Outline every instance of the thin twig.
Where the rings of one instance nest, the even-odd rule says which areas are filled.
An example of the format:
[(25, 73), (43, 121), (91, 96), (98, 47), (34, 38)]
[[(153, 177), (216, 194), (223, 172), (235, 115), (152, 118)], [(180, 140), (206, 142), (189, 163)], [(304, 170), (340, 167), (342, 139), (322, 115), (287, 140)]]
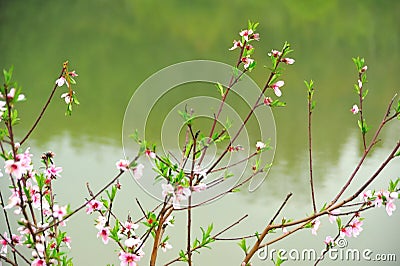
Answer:
[[(56, 90), (58, 86), (59, 85), (55, 84), (48, 99), (45, 104), (35, 122), (31, 128), (25, 136), (20, 142), (21, 145), (27, 140), (38, 124), (42, 118), (53, 97)], [(63, 65), (63, 66), (60, 76), (59, 74), (59, 78), (62, 77), (62, 76), (66, 70), (67, 66), (67, 62), (66, 61)]]
[(246, 265), (248, 263), (258, 249), (261, 244), (263, 240), (270, 231), (271, 230), (271, 226), (282, 210), (287, 203), (290, 198), (293, 194), (291, 193), (289, 193), (286, 197), (285, 199), (268, 224), (260, 235), (258, 235), (256, 243), (253, 246), (246, 255), (243, 261)]
[(331, 206), (336, 203), (346, 190), (347, 189), (357, 173), (373, 146), (377, 143), (377, 139), (382, 129), (385, 125), (387, 123), (399, 115), (397, 111), (393, 116), (389, 117), (391, 107), (392, 107), (396, 94), (391, 100), (388, 105), (387, 109), (384, 116), (369, 145), (365, 151), (364, 149), (364, 153), (356, 167), (350, 176), (348, 180), (342, 188), (337, 195), (327, 207)]
[(317, 212), (315, 196), (314, 189), (313, 172), (312, 151), (312, 123), (313, 103), (313, 97), (314, 89), (312, 84), (310, 81), (310, 86), (308, 89), (308, 136), (309, 162), (309, 166), (310, 184), (311, 190), (312, 204), (314, 213), (316, 213)]

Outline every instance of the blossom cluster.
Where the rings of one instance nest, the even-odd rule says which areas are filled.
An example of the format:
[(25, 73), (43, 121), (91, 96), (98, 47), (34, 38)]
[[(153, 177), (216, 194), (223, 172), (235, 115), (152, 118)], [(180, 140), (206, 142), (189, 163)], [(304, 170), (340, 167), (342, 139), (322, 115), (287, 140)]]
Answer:
[[(4, 166), (4, 172), (9, 175), (11, 180), (14, 185), (10, 188), (11, 194), (6, 205), (4, 205), (4, 210), (13, 210), (14, 214), (20, 216), (19, 224), (21, 225), (17, 230), (19, 234), (12, 234), (11, 239), (7, 237), (7, 231), (3, 235), (4, 239), (1, 242), (1, 247), (0, 254), (6, 254), (8, 250), (7, 248), (11, 243), (12, 246), (24, 244), (32, 250), (32, 254), (33, 260), (31, 266), (52, 264), (62, 259), (61, 257), (60, 248), (65, 247), (70, 248), (71, 238), (59, 229), (67, 225), (64, 219), (68, 213), (68, 206), (59, 204), (55, 201), (55, 197), (52, 187), (53, 180), (61, 176), (62, 168), (55, 166), (53, 159), (54, 155), (51, 151), (42, 156), (42, 161), (45, 165), (44, 169), (39, 171), (35, 170), (31, 160), (32, 156), (29, 147), (22, 153), (17, 153), (13, 159), (13, 152), (8, 153), (8, 157)], [(20, 144), (16, 144), (16, 151), (18, 152)], [(51, 226), (57, 222), (58, 227)], [(28, 214), (26, 208), (30, 210)]]
[(130, 217), (123, 223), (116, 221), (114, 227), (111, 227), (109, 217), (107, 213), (112, 212), (109, 208), (110, 204), (113, 199), (111, 195), (110, 201), (103, 199), (100, 201), (94, 199), (89, 201), (86, 205), (86, 213), (89, 214), (96, 212), (100, 214), (95, 221), (95, 227), (98, 231), (97, 234), (97, 238), (100, 238), (104, 244), (108, 244), (111, 239), (118, 243), (120, 248), (118, 255), (121, 266), (127, 265), (131, 266), (135, 266), (138, 261), (145, 255), (142, 249), (144, 244), (141, 239), (137, 236), (136, 231), (140, 226), (132, 221)]
[(385, 210), (390, 217), (396, 209), (395, 201), (399, 196), (398, 192), (394, 191), (383, 190), (379, 191), (372, 192), (371, 190), (367, 190), (360, 195), (360, 199), (365, 202), (368, 206), (380, 207), (385, 206)]
[(61, 96), (64, 100), (67, 105), (67, 109), (66, 114), (71, 115), (72, 111), (72, 103), (79, 104), (76, 94), (74, 90), (72, 90), (72, 84), (76, 84), (76, 82), (74, 78), (78, 76), (78, 75), (75, 71), (68, 71), (68, 61), (64, 63), (63, 71), (59, 78), (55, 81), (55, 83), (58, 87), (62, 87), (63, 85), (67, 85), (68, 90), (67, 92), (62, 94)]
[(5, 97), (0, 91), (0, 121), (2, 121), (4, 112), (7, 110), (7, 102), (11, 105), (15, 102), (25, 101), (25, 97), (24, 94), (21, 94), (20, 91), (13, 87), (10, 90)]
[(177, 178), (171, 178), (172, 182), (164, 183), (162, 185), (162, 196), (164, 200), (168, 202), (172, 201), (174, 209), (179, 209), (182, 201), (187, 200), (190, 195), (194, 192), (199, 192), (203, 191), (207, 189), (207, 185), (203, 182), (207, 179), (206, 169), (201, 169), (197, 165), (194, 170), (194, 175), (196, 179), (191, 187), (189, 178), (181, 173), (178, 173)]
[(239, 34), (242, 38), (239, 40), (234, 40), (233, 42), (233, 46), (228, 50), (234, 50), (238, 48), (241, 50), (240, 59), (239, 63), (237, 64), (243, 64), (244, 69), (247, 70), (251, 71), (255, 67), (256, 63), (252, 57), (251, 59), (251, 56), (254, 52), (254, 48), (250, 43), (255, 40), (255, 41), (259, 41), (260, 37), (258, 32), (257, 34), (255, 31), (258, 25), (258, 23), (253, 23), (249, 22), (248, 29), (240, 31)]

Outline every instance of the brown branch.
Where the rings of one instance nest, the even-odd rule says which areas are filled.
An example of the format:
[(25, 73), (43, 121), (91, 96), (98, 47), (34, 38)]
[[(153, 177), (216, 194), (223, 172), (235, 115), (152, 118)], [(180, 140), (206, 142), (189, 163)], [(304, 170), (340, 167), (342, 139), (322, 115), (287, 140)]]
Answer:
[[(42, 118), (50, 103), (58, 86), (59, 85), (55, 84), (48, 99), (45, 104), (36, 120), (31, 128), (25, 136), (20, 142), (21, 145), (27, 140), (38, 124)], [(59, 76), (60, 79), (68, 67), (67, 66), (68, 61), (66, 62), (64, 62), (62, 70), (60, 75)]]
[(289, 193), (286, 197), (277, 211), (263, 231), (260, 235), (258, 235), (256, 243), (253, 246), (250, 250), (246, 255), (243, 261), (247, 266), (247, 262), (248, 263), (255, 253), (259, 248), (263, 240), (269, 232), (271, 230), (271, 226), (284, 207), (287, 203), (290, 198), (293, 194), (291, 193)]
[(327, 207), (331, 206), (336, 203), (346, 190), (347, 189), (357, 173), (373, 146), (377, 143), (377, 139), (382, 129), (385, 125), (388, 122), (399, 115), (397, 111), (393, 116), (389, 117), (391, 107), (392, 107), (395, 97), (396, 96), (394, 96), (389, 103), (386, 111), (384, 116), (369, 145), (364, 151), (363, 155), (360, 160), (356, 167), (350, 176), (348, 180), (337, 195)]

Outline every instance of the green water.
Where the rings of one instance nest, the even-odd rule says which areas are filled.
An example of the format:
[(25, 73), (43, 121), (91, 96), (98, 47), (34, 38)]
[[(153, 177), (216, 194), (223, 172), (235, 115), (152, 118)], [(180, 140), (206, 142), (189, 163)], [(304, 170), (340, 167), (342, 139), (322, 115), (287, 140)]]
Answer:
[[(368, 95), (365, 105), (365, 114), (372, 131), (376, 128), (391, 97), (399, 91), (400, 32), (398, 14), (400, 10), (400, 3), (395, 1), (198, 1), (193, 3), (186, 1), (123, 1), (90, 0), (86, 1), (0, 1), (0, 68), (15, 66), (15, 78), (23, 88), (28, 100), (19, 107), (22, 122), (16, 129), (21, 137), (29, 129), (48, 96), (64, 60), (69, 59), (70, 67), (79, 73), (76, 89), (81, 105), (74, 109), (73, 117), (64, 117), (65, 105), (60, 96), (66, 88), (56, 91), (56, 98), (29, 142), (38, 162), (40, 153), (50, 149), (56, 152), (58, 161), (64, 168), (63, 176), (57, 184), (60, 189), (58, 196), (61, 202), (70, 202), (73, 207), (81, 203), (87, 195), (84, 183), (89, 182), (94, 190), (101, 187), (115, 173), (114, 162), (123, 156), (121, 144), (122, 123), (125, 109), (133, 92), (147, 78), (160, 69), (182, 61), (204, 59), (235, 64), (236, 54), (228, 50), (238, 31), (244, 28), (248, 18), (260, 22), (261, 41), (255, 44), (258, 65), (250, 75), (261, 87), (266, 80), (268, 59), (266, 53), (272, 49), (279, 49), (285, 40), (292, 44), (296, 63), (285, 70), (282, 100), (288, 103), (287, 108), (274, 110), (276, 125), (277, 143), (274, 165), (266, 181), (261, 188), (252, 193), (246, 191), (226, 197), (194, 213), (196, 225), (206, 226), (211, 212), (217, 232), (247, 212), (251, 216), (240, 226), (227, 233), (226, 237), (245, 235), (260, 231), (289, 191), (294, 192), (292, 205), (283, 213), (287, 217), (299, 217), (311, 212), (307, 171), (307, 126), (306, 95), (303, 80), (314, 79), (317, 105), (314, 116), (315, 174), (319, 206), (332, 198), (351, 172), (361, 154), (359, 134), (355, 118), (348, 110), (358, 101), (353, 89), (357, 76), (351, 57), (364, 56), (368, 65)], [(112, 245), (104, 246), (96, 237), (96, 230), (92, 225), (92, 218), (82, 213), (71, 219), (72, 253), (76, 265), (104, 265), (119, 262)], [(398, 212), (388, 219), (383, 209), (366, 213), (365, 230), (356, 241), (350, 240), (350, 248), (369, 248), (376, 252), (396, 253), (399, 261), (400, 254), (394, 231), (400, 222)], [(242, 256), (235, 242), (218, 242), (212, 250), (195, 257), (196, 265), (238, 265)], [(365, 166), (352, 187), (356, 188), (379, 164), (399, 137), (399, 122), (382, 132), (382, 140)], [(134, 200), (138, 196), (149, 209), (155, 201), (138, 188), (137, 184), (128, 175), (122, 180), (123, 188), (119, 199), (120, 207), (116, 210), (123, 218), (129, 210), (133, 215), (140, 215)], [(276, 248), (323, 248), (322, 241), (327, 234), (334, 234), (335, 227), (325, 220), (317, 238), (306, 231), (275, 245)], [(397, 178), (400, 168), (398, 162), (394, 161), (372, 188), (386, 188), (387, 178)], [(174, 249), (168, 254), (160, 254), (160, 262), (174, 257), (184, 245), (178, 223), (171, 233), (181, 238), (173, 242)], [(193, 90), (188, 90), (166, 96), (175, 99), (193, 96)], [(157, 131), (161, 124), (153, 122), (148, 129)], [(255, 258), (252, 265), (271, 265)], [(165, 109), (158, 112), (167, 112), (171, 107), (166, 100)], [(303, 266), (310, 262), (295, 262)], [(352, 265), (356, 262), (342, 262)], [(0, 180), (3, 188), (5, 180)]]

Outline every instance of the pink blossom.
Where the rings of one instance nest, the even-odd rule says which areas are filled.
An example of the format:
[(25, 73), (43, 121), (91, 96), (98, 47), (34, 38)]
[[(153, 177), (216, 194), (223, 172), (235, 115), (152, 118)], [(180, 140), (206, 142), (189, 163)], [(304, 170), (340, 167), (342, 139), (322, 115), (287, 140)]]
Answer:
[(259, 140), (256, 144), (256, 148), (258, 152), (260, 150), (266, 148), (266, 144), (260, 141)]
[(277, 57), (281, 56), (282, 53), (280, 51), (274, 50), (270, 50), (272, 51), (268, 53), (268, 56), (272, 56), (277, 58)]
[(67, 84), (67, 82), (65, 78), (64, 77), (63, 75), (62, 77), (58, 78), (60, 79), (57, 79), (55, 83), (56, 83), (58, 87), (60, 87), (64, 85), (65, 84)]
[(162, 184), (162, 195), (164, 199), (166, 196), (170, 196), (174, 195), (174, 189), (172, 185), (170, 184)]
[(31, 264), (31, 266), (45, 266), (47, 265), (44, 259), (38, 258), (36, 258)]
[(76, 70), (74, 70), (68, 73), (71, 77), (75, 77), (79, 75), (74, 71)]
[(259, 33), (254, 33), (251, 37), (251, 39), (253, 39), (257, 41), (259, 41), (260, 37)]
[(166, 241), (164, 242), (163, 242), (160, 244), (161, 248), (164, 253), (169, 249), (172, 249), (172, 245), (170, 244)]
[(294, 64), (295, 60), (291, 58), (284, 58), (280, 61), (289, 65), (290, 65)]
[(243, 43), (242, 45), (241, 41), (238, 41), (234, 40), (233, 42), (233, 46), (228, 50), (234, 50), (239, 47), (241, 47), (239, 48), (243, 47)]
[(91, 214), (93, 211), (100, 210), (103, 206), (102, 202), (96, 200), (92, 200), (88, 202), (86, 206), (87, 208), (86, 207), (86, 212), (87, 214)]
[(20, 197), (20, 193), (19, 190), (13, 188), (12, 193), (8, 200), (8, 204), (3, 208), (6, 209), (10, 209), (16, 206), (20, 205), (21, 201)]
[(125, 171), (129, 169), (129, 164), (130, 164), (128, 160), (120, 159), (122, 160), (117, 161), (116, 163), (117, 169), (122, 170), (120, 171)]
[[(15, 88), (11, 88), (8, 94), (7, 93), (7, 98), (9, 99), (13, 99), (15, 96), (16, 89)], [(21, 101), (25, 99), (25, 96), (23, 94), (19, 94), (17, 100), (17, 101)]]
[(357, 114), (359, 111), (359, 109), (357, 105), (353, 105), (353, 106), (350, 110), (353, 114)]
[(375, 192), (374, 195), (376, 197), (374, 201), (373, 202), (374, 206), (377, 207), (381, 207), (383, 203), (383, 192), (381, 191), (377, 191), (379, 192)]
[(100, 215), (96, 220), (97, 223), (96, 223), (95, 227), (99, 230), (103, 229), (104, 228), (107, 221), (107, 218), (103, 216)]
[(121, 251), (119, 255), (119, 258), (121, 262), (120, 266), (134, 266), (138, 265), (135, 263), (138, 261), (140, 261), (140, 256), (139, 256), (135, 254), (129, 253), (122, 251)]
[(16, 161), (19, 161), (23, 169), (25, 169), (25, 171), (30, 171), (34, 168), (33, 167), (31, 163), (31, 157), (33, 156), (30, 152), (30, 148), (28, 147), (25, 151), (25, 152), (21, 154), (17, 154), (16, 157)]
[(0, 241), (1, 248), (0, 250), (0, 254), (6, 254), (7, 252), (7, 250), (8, 242), (6, 242), (11, 240), (7, 237), (7, 232), (4, 232), (3, 237), (6, 239), (1, 238)]
[(187, 199), (187, 197), (191, 195), (191, 191), (189, 188), (185, 187), (181, 186), (183, 185), (178, 185), (178, 188), (177, 186), (176, 191), (173, 197), (173, 207), (176, 209), (180, 208), (180, 202)]
[(72, 97), (71, 97), (69, 92), (65, 93), (64, 92), (61, 96), (62, 99), (63, 97), (66, 104), (70, 104), (72, 101)]
[(149, 158), (154, 159), (156, 158), (156, 154), (150, 150), (148, 148), (145, 152), (145, 153)]
[(362, 73), (366, 71), (367, 71), (368, 67), (366, 66), (365, 66), (359, 71)]
[(393, 191), (395, 192), (391, 192), (389, 193), (388, 191), (389, 195), (388, 198), (394, 199), (398, 199), (398, 192), (397, 192)]
[(62, 240), (66, 245), (70, 250), (71, 248), (70, 244), (71, 242), (71, 237), (67, 236), (65, 236)]
[(199, 165), (196, 165), (194, 168), (194, 174), (198, 176), (198, 177), (202, 177), (204, 180), (207, 179), (207, 169), (201, 169)]
[(198, 185), (192, 186), (192, 191), (197, 192), (199, 192), (203, 191), (207, 189), (207, 185), (204, 183), (199, 183)]
[(45, 174), (46, 178), (47, 178), (51, 179), (49, 178), (55, 179), (57, 177), (61, 177), (61, 175), (59, 173), (63, 171), (62, 167), (56, 167), (56, 166), (52, 164), (53, 165), (51, 165), (46, 169)]
[(135, 230), (139, 228), (139, 225), (136, 224), (130, 221), (126, 221), (124, 224), (124, 228), (129, 231), (131, 231)]
[(387, 201), (386, 204), (386, 211), (389, 216), (391, 216), (394, 210), (396, 210), (396, 207), (394, 203), (394, 200), (391, 199)]
[(312, 221), (312, 225), (311, 230), (313, 235), (317, 235), (317, 230), (319, 229), (320, 223), (319, 218), (317, 218)]
[(15, 245), (22, 245), (22, 237), (23, 236), (19, 235), (12, 234), (12, 243)]
[(352, 235), (352, 227), (344, 227), (343, 228), (342, 227), (340, 231), (340, 235), (343, 239), (344, 236), (351, 237)]
[(248, 56), (244, 57), (240, 60), (244, 63), (244, 68), (247, 69), (248, 69), (250, 65), (254, 62), (254, 59), (252, 59)]
[(372, 193), (371, 190), (368, 190), (366, 191), (361, 194), (360, 195), (360, 200), (365, 201), (363, 202), (368, 202), (371, 197), (372, 197)]
[(57, 204), (53, 206), (53, 217), (55, 218), (59, 218), (57, 219), (62, 220), (63, 218), (67, 213), (67, 211), (66, 206), (61, 206), (61, 207)]
[(248, 43), (245, 47), (246, 51), (247, 49), (248, 51), (253, 49), (253, 46), (249, 44)]
[(15, 178), (20, 179), (25, 171), (26, 170), (22, 167), (21, 162), (12, 160), (8, 160), (6, 161), (5, 162), (5, 167), (4, 165), (5, 171), (5, 173), (10, 174), (12, 174)]
[(334, 244), (334, 240), (331, 236), (327, 236), (324, 241), (325, 244), (329, 246), (333, 246)]
[(244, 150), (243, 146), (241, 145), (238, 145), (234, 146), (230, 146), (228, 149), (229, 152), (238, 151)]
[(356, 218), (356, 220), (355, 218), (352, 222), (351, 221), (349, 225), (350, 225), (352, 229), (352, 233), (353, 237), (357, 237), (360, 233), (362, 230), (363, 232), (363, 228), (360, 227), (363, 225), (363, 222)]
[(279, 97), (283, 94), (282, 93), (280, 89), (280, 86), (281, 88), (284, 84), (284, 81), (278, 81), (272, 85), (271, 86), (272, 90), (273, 89), (276, 96)]
[(269, 106), (270, 105), (271, 105), (273, 101), (271, 97), (266, 97), (264, 100), (264, 104)]
[(239, 35), (243, 37), (244, 39), (244, 40), (248, 41), (250, 36), (253, 34), (253, 30), (249, 29), (251, 30), (244, 30), (239, 33)]
[(140, 238), (129, 238), (125, 240), (124, 244), (129, 248), (133, 248), (137, 246), (141, 245), (142, 241), (141, 242)]
[(97, 238), (101, 237), (104, 244), (108, 244), (109, 240), (110, 231), (108, 227), (105, 227), (101, 228), (97, 234)]
[(144, 165), (142, 164), (138, 164), (133, 170), (133, 176), (136, 180), (140, 179), (143, 175), (143, 173)]
[[(44, 257), (45, 246), (41, 243), (40, 242), (35, 244), (35, 249), (32, 253), (33, 257)], [(42, 235), (41, 240), (44, 241), (44, 237)]]
[(359, 79), (358, 82), (358, 87), (361, 89), (363, 85), (362, 81)]
[(336, 221), (337, 217), (336, 215), (340, 213), (340, 210), (338, 209), (334, 209), (336, 210), (332, 210), (328, 216), (329, 222), (332, 223), (335, 221)]

